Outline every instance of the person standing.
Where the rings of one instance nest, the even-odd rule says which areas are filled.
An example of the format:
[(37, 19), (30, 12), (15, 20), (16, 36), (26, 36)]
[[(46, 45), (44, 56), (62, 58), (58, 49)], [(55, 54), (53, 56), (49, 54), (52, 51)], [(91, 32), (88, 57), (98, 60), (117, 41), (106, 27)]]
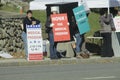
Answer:
[[(48, 19), (47, 19), (45, 24), (46, 30), (46, 31), (48, 34), (49, 41), (50, 45), (50, 58), (53, 59), (59, 59), (58, 55), (57, 54), (57, 42), (54, 42), (54, 37), (52, 27), (53, 29), (54, 24), (51, 22), (51, 18), (49, 16)], [(59, 7), (58, 6), (54, 6), (52, 7), (51, 8), (51, 14), (58, 14), (59, 12)]]
[[(118, 40), (120, 46), (120, 32), (116, 32), (116, 33)], [(120, 16), (120, 8), (118, 8), (118, 12), (116, 16)]]
[[(81, 49), (83, 52), (87, 54), (92, 55), (87, 49), (86, 47), (85, 34), (87, 33), (85, 33), (81, 35), (82, 39), (81, 45)], [(87, 19), (90, 13), (90, 10), (88, 9), (86, 12), (86, 13)]]
[(73, 33), (75, 38), (76, 44), (75, 43), (76, 47), (75, 48), (76, 58), (89, 58), (89, 54), (84, 52), (81, 48), (83, 40), (84, 39), (83, 34), (80, 34), (77, 23), (76, 22), (74, 16), (72, 16), (72, 21), (71, 25), (73, 30), (74, 30)]
[(74, 16), (72, 16), (72, 20), (71, 24), (72, 28), (74, 31), (73, 32), (76, 43), (75, 46), (76, 44), (75, 50), (76, 56), (77, 58), (81, 58), (80, 53), (81, 55), (81, 48), (80, 48), (82, 40), (82, 36), (81, 36), (79, 31), (78, 28), (77, 24), (75, 20)]
[(26, 58), (28, 54), (27, 41), (27, 34), (26, 25), (35, 25), (40, 24), (40, 21), (36, 19), (33, 17), (32, 16), (32, 11), (30, 10), (28, 10), (26, 14), (26, 16), (23, 21), (23, 25), (22, 30), (23, 30), (22, 34), (22, 38), (24, 43), (25, 54)]
[(110, 57), (114, 56), (114, 55), (112, 47), (111, 35), (111, 31), (114, 30), (114, 25), (113, 21), (112, 14), (108, 14), (107, 11), (108, 10), (103, 10), (101, 15), (100, 18), (100, 22), (101, 28), (100, 32), (102, 37), (103, 37), (103, 46), (101, 54), (101, 57)]

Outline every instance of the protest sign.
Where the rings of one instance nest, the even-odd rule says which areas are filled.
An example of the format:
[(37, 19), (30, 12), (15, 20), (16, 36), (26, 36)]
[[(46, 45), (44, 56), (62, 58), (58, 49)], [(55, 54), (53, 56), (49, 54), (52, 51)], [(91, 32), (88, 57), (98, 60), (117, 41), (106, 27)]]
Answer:
[(55, 42), (62, 41), (69, 41), (70, 39), (69, 25), (68, 22), (67, 14), (53, 14), (55, 15), (51, 15), (51, 19), (53, 24), (54, 24), (53, 28), (54, 40)]
[(86, 17), (86, 13), (83, 5), (80, 6), (75, 8), (74, 7), (73, 12), (75, 17), (78, 27), (80, 34), (83, 34), (89, 31), (90, 29), (87, 16)]
[(113, 18), (114, 23), (116, 30), (116, 32), (120, 32), (120, 16), (115, 16), (117, 17)]
[(28, 54), (28, 58), (26, 59), (31, 60), (42, 60), (43, 58), (43, 43), (42, 36), (41, 25), (27, 25), (27, 40)]

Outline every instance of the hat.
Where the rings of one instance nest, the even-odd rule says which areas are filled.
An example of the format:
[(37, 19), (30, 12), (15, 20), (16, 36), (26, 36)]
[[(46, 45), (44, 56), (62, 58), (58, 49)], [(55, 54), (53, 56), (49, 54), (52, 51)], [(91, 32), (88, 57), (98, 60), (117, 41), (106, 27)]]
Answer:
[(58, 6), (55, 6), (51, 7), (51, 12), (54, 12), (55, 11), (59, 13), (59, 7)]

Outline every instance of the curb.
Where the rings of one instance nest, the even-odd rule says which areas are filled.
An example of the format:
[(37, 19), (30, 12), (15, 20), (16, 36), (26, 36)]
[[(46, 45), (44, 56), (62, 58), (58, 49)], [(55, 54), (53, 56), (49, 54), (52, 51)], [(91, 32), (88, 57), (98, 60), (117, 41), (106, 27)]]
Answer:
[(40, 61), (28, 61), (25, 59), (4, 59), (0, 60), (0, 67), (4, 67), (15, 66), (25, 66), (40, 65), (57, 65), (72, 64), (81, 64), (96, 63), (102, 64), (107, 63), (120, 63), (120, 58), (101, 58), (87, 59), (83, 59), (69, 58), (68, 59), (64, 58), (64, 59), (57, 60), (53, 60), (47, 59)]

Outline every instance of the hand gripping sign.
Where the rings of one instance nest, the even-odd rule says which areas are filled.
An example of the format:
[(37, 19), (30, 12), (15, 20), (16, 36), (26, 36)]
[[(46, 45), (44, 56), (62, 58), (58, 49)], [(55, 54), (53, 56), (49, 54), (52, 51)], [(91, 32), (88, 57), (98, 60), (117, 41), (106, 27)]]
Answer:
[(54, 25), (53, 26), (54, 42), (55, 40), (55, 42), (64, 41), (69, 41), (70, 39), (70, 35), (68, 21), (67, 14), (54, 14), (52, 15), (51, 16), (51, 20)]
[(43, 44), (42, 40), (42, 36), (41, 25), (27, 25), (27, 40), (28, 54), (28, 59), (27, 57), (28, 61), (31, 60), (42, 60), (43, 58), (43, 45), (41, 44)]

